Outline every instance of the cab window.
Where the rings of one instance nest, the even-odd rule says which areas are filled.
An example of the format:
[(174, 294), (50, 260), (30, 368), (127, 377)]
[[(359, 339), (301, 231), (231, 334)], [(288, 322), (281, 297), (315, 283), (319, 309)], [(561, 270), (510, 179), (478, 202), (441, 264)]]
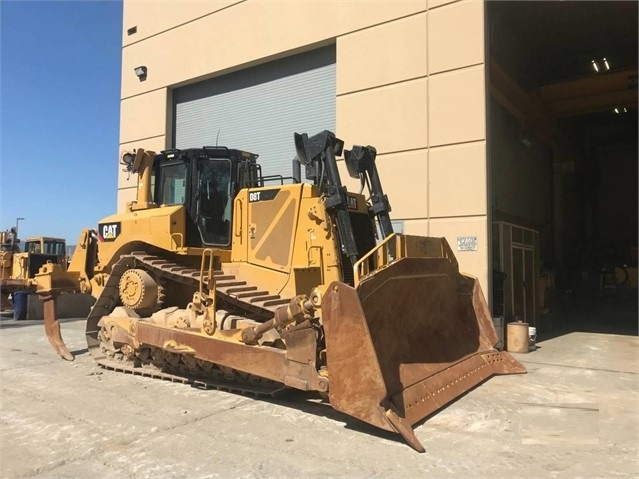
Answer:
[[(154, 198), (154, 202), (158, 204), (176, 205), (185, 203), (186, 195), (186, 166), (184, 162), (179, 163), (164, 165), (159, 169), (159, 189), (154, 188), (158, 194), (158, 198)], [(152, 181), (153, 188), (158, 180), (154, 175)]]

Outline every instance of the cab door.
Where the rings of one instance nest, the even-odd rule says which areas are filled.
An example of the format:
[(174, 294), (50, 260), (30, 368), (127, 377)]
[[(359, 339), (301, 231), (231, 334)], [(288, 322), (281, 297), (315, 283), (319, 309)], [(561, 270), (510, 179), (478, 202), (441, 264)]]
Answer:
[(232, 217), (231, 184), (231, 160), (223, 158), (199, 158), (197, 162), (196, 173), (195, 212), (195, 220), (200, 238), (203, 245), (230, 248), (230, 226)]

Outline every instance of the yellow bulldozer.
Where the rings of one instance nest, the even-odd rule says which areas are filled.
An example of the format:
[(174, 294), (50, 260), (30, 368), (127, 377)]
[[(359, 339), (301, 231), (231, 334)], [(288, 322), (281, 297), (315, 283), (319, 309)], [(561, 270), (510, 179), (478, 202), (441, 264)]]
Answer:
[(35, 291), (36, 286), (33, 277), (45, 263), (54, 263), (59, 265), (62, 270), (66, 270), (67, 260), (66, 243), (65, 239), (44, 236), (28, 237), (25, 242), (23, 252), (19, 246), (20, 242), (17, 237), (16, 228), (11, 228), (10, 230), (0, 231), (0, 281), (1, 309), (7, 309), (9, 304), (8, 296), (23, 291)]
[[(97, 299), (85, 323), (89, 351), (103, 368), (259, 395), (273, 395), (287, 387), (316, 393), (337, 410), (385, 430), (399, 433), (415, 450), (424, 451), (411, 426), (494, 374), (526, 372), (510, 354), (496, 350), (497, 336), (478, 280), (460, 273), (456, 258), (444, 238), (420, 237), (393, 233), (389, 202), (377, 173), (375, 148), (359, 146), (344, 151), (344, 143), (330, 131), (314, 135), (294, 134), (296, 156), (291, 177), (263, 176), (255, 154), (219, 146), (154, 152), (139, 149), (121, 158), (128, 171), (139, 174), (136, 200), (127, 204), (127, 211), (100, 220), (97, 229), (83, 229), (67, 272), (54, 263), (44, 264), (34, 281), (45, 304), (45, 328), (51, 344), (64, 359), (74, 359), (62, 339), (56, 313), (56, 294), (70, 289), (91, 294)], [(342, 154), (349, 174), (362, 182), (362, 193), (350, 193), (341, 182), (337, 160)], [(300, 165), (305, 165), (306, 175), (302, 182)]]

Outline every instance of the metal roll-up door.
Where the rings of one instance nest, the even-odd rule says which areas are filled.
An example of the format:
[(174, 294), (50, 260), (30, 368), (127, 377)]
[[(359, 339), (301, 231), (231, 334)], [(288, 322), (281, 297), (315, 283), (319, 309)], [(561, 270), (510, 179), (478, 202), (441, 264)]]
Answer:
[(335, 47), (333, 45), (312, 51), (278, 60), (174, 90), (175, 117), (174, 144), (175, 148), (182, 148), (218, 145), (258, 153), (264, 175), (274, 175), (291, 176), (291, 162), (295, 155), (293, 132), (306, 132), (310, 135), (325, 129), (335, 131), (335, 116), (336, 89), (335, 72)]

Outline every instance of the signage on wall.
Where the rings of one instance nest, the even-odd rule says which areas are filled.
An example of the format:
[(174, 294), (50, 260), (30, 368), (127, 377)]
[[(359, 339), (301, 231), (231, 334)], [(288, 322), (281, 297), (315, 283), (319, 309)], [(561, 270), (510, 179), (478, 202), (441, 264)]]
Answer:
[(476, 236), (457, 236), (457, 251), (477, 251), (478, 240)]

